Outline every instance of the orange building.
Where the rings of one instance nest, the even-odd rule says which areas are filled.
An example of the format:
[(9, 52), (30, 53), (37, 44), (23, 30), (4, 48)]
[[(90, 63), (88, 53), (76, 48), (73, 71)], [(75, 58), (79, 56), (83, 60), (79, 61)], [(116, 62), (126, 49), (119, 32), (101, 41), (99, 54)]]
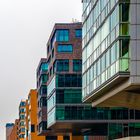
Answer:
[(28, 127), (27, 125), (28, 129), (28, 139), (26, 139), (26, 140), (30, 139), (28, 140), (46, 140), (45, 136), (38, 136), (37, 133), (37, 94), (36, 90), (32, 90), (34, 89), (30, 90), (28, 97), (28, 107), (26, 107), (30, 110), (26, 112), (28, 112)]
[(13, 127), (9, 136), (8, 140), (19, 140), (18, 134), (19, 132), (19, 128), (18, 130), (19, 126), (19, 119), (16, 119)]

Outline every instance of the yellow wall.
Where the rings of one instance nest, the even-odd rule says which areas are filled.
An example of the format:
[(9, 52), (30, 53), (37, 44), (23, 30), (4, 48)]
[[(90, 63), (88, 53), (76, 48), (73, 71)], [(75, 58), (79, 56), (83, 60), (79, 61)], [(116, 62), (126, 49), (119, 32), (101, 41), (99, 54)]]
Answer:
[(37, 91), (35, 90), (30, 90), (29, 97), (28, 95), (29, 103), (29, 115), (31, 122), (32, 125), (35, 125), (35, 132), (30, 133), (31, 139), (32, 140), (45, 140), (45, 136), (38, 136), (37, 133)]

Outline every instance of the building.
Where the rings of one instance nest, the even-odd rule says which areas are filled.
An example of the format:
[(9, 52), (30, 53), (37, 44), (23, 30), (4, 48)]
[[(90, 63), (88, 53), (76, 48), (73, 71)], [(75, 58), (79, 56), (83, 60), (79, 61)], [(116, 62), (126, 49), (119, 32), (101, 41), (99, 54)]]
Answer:
[[(139, 111), (131, 109), (121, 108), (94, 108), (89, 104), (82, 104), (82, 82), (81, 84), (82, 77), (81, 72), (82, 63), (81, 59), (82, 55), (82, 41), (81, 37), (82, 37), (81, 23), (60, 23), (55, 25), (52, 32), (47, 44), (47, 59), (41, 59), (37, 71), (37, 87), (42, 86), (40, 84), (41, 78), (46, 79), (44, 83), (45, 87), (47, 90), (45, 97), (47, 97), (47, 113), (47, 129), (43, 131), (41, 130), (42, 135), (46, 135), (48, 139), (52, 139), (52, 135), (54, 140), (59, 138), (56, 136), (58, 136), (64, 139), (85, 139), (87, 140), (92, 139), (99, 140), (97, 139), (107, 140), (105, 139), (111, 140), (115, 138), (120, 138), (124, 136), (137, 135), (139, 134), (140, 126), (139, 127), (140, 120), (139, 115)], [(38, 105), (39, 107), (41, 102), (40, 98), (45, 96), (40, 93), (40, 88), (36, 88), (38, 89)], [(46, 65), (46, 70), (43, 72), (41, 68), (41, 64)], [(43, 114), (43, 110), (40, 116), (38, 112), (39, 117)], [(46, 78), (43, 78), (44, 73)], [(137, 116), (136, 118), (133, 116)]]
[(25, 120), (26, 122), (25, 117), (26, 103), (26, 100), (21, 100), (19, 107), (19, 140), (24, 140), (25, 136)]
[(16, 119), (13, 127), (9, 136), (9, 139), (7, 140), (19, 140), (18, 134), (19, 132), (19, 128), (18, 130), (19, 124), (19, 119)]
[(26, 100), (25, 114), (25, 138), (23, 139), (28, 140), (28, 137), (29, 133), (28, 135), (29, 131), (29, 126), (28, 122), (30, 121), (28, 121), (29, 117), (28, 119), (29, 113), (29, 107), (28, 100)]
[(139, 47), (140, 43), (140, 20), (139, 16), (140, 12), (140, 1), (138, 0), (87, 0), (83, 0), (83, 52), (82, 50), (83, 57), (83, 102), (90, 102), (93, 106), (114, 107), (114, 106), (119, 107), (140, 108), (140, 103), (139, 105), (140, 98), (139, 94), (140, 88), (140, 51)]
[(46, 116), (47, 112), (47, 83), (48, 77), (47, 79), (48, 75), (48, 67), (47, 60), (46, 58), (42, 58), (39, 63), (36, 74), (37, 80), (37, 105), (38, 103), (37, 112), (37, 121), (38, 135), (46, 135), (47, 129), (47, 114)]
[(6, 140), (9, 140), (9, 137), (13, 128), (14, 124), (12, 123), (7, 123), (6, 126)]
[(28, 125), (28, 129), (27, 127), (28, 133), (28, 140), (46, 140), (45, 136), (38, 136), (37, 133), (37, 91), (32, 89), (33, 90), (30, 90), (28, 97), (28, 110), (29, 108), (28, 117), (28, 123), (27, 121)]
[[(47, 92), (47, 121), (48, 135), (63, 135), (63, 139), (66, 140), (66, 139), (70, 139), (72, 132), (69, 127), (73, 122), (72, 120), (76, 121), (75, 117), (68, 114), (72, 113), (72, 109), (73, 107), (73, 112), (78, 109), (78, 105), (82, 107), (81, 100), (81, 88), (82, 84), (81, 79), (81, 68), (82, 62), (81, 58), (82, 54), (81, 43), (82, 30), (81, 28), (82, 24), (80, 23), (59, 23), (54, 25), (54, 27), (47, 44), (47, 55), (48, 71)], [(70, 121), (66, 124), (64, 123), (66, 120), (71, 120), (71, 123)], [(81, 137), (77, 137), (77, 140), (83, 138)], [(67, 118), (65, 118), (66, 114), (67, 112)], [(64, 110), (67, 108), (69, 110)], [(53, 132), (50, 131), (52, 130)]]

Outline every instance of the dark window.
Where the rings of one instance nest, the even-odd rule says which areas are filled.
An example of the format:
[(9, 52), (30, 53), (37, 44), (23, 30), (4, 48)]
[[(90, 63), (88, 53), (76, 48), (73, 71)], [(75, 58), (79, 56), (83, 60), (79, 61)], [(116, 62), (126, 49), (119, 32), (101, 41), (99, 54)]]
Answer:
[(82, 36), (82, 29), (76, 29), (75, 32), (75, 36), (79, 38), (83, 37)]
[(81, 71), (82, 69), (82, 60), (73, 60), (73, 71)]
[(68, 136), (64, 136), (64, 140), (70, 140), (70, 137)]
[(43, 107), (47, 106), (47, 99), (44, 97), (43, 96), (40, 100), (40, 107)]
[(139, 110), (135, 110), (135, 118), (136, 120), (140, 119), (140, 111)]
[(31, 125), (31, 132), (35, 132), (35, 125)]
[(128, 3), (121, 3), (120, 6), (120, 18), (122, 22), (128, 22), (129, 20), (129, 12), (130, 4)]
[(56, 63), (56, 71), (60, 71), (58, 72), (65, 71), (69, 71), (69, 60), (57, 60)]
[(57, 140), (57, 136), (47, 136), (47, 138), (45, 139), (50, 140)]
[(41, 90), (41, 94), (39, 95), (46, 94), (47, 94), (47, 86), (42, 86), (40, 90)]
[(62, 45), (58, 45), (57, 50), (59, 52), (67, 52), (65, 53), (69, 52), (72, 52), (73, 50), (73, 49), (72, 45), (68, 44), (69, 45), (60, 44)]
[(56, 41), (65, 42), (65, 41), (69, 41), (69, 30), (65, 29), (64, 30), (60, 29), (62, 30), (57, 30), (56, 35)]
[(61, 74), (57, 75), (57, 86), (60, 87), (81, 87), (82, 85), (81, 74), (66, 74), (60, 75)]

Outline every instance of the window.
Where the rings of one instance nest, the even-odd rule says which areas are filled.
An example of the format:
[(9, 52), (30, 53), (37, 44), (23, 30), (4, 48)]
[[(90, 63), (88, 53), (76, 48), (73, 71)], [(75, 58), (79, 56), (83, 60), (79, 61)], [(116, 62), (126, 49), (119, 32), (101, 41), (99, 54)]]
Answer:
[(22, 134), (18, 136), (20, 137), (18, 138), (24, 138), (24, 134)]
[(48, 63), (42, 63), (41, 66), (41, 70), (45, 71), (48, 70)]
[(60, 44), (62, 45), (58, 45), (57, 50), (59, 52), (72, 52), (73, 50), (73, 49), (72, 45), (67, 44), (69, 45), (64, 45)]
[(47, 86), (41, 86), (41, 88), (39, 92), (40, 92), (40, 95), (45, 94), (47, 94)]
[(46, 74), (42, 74), (41, 77), (40, 81), (42, 85), (43, 84), (46, 83), (48, 79), (47, 75)]
[(68, 136), (64, 136), (64, 140), (70, 140), (70, 137)]
[(121, 52), (121, 57), (124, 58), (129, 58), (129, 39), (122, 39), (121, 41), (120, 39)]
[(55, 94), (54, 93), (47, 101), (47, 112), (49, 112), (55, 105), (56, 100), (55, 102), (56, 98)]
[(57, 60), (56, 63), (56, 71), (60, 71), (58, 72), (65, 71), (69, 71), (69, 60)]
[(21, 128), (21, 132), (25, 132), (25, 128)]
[(47, 122), (43, 121), (39, 124), (39, 132), (42, 128), (42, 130), (47, 130)]
[(117, 54), (116, 53), (116, 48), (115, 43), (111, 48), (111, 64), (115, 62)]
[(57, 136), (47, 136), (47, 140), (57, 140)]
[(60, 41), (64, 42), (69, 41), (69, 30), (65, 29), (63, 30), (57, 30), (56, 35), (56, 41), (59, 41), (62, 42)]
[(40, 100), (40, 107), (47, 106), (47, 101), (46, 97), (42, 97)]
[(82, 36), (82, 29), (76, 29), (75, 32), (75, 36), (79, 38), (83, 37)]
[(31, 125), (31, 132), (35, 132), (35, 125)]
[(121, 3), (120, 6), (120, 20), (123, 22), (128, 22), (129, 20), (129, 12), (130, 4), (128, 3)]
[(81, 87), (82, 85), (82, 78), (81, 74), (71, 74), (73, 75), (69, 74), (61, 74), (63, 75), (60, 74), (58, 75), (57, 75), (56, 79), (57, 77), (56, 81), (57, 85), (55, 86), (60, 87)]
[(54, 91), (56, 83), (55, 77), (55, 75), (49, 84), (48, 83), (47, 92), (47, 96), (48, 96)]
[(73, 60), (73, 71), (81, 71), (82, 69), (82, 60)]
[(62, 89), (64, 90), (60, 89), (62, 90), (58, 89), (56, 91), (56, 103), (59, 103), (57, 104), (62, 103), (81, 103), (82, 97), (82, 93), (81, 89), (77, 90), (79, 89)]
[(25, 116), (24, 115), (20, 115), (20, 119), (25, 119)]

